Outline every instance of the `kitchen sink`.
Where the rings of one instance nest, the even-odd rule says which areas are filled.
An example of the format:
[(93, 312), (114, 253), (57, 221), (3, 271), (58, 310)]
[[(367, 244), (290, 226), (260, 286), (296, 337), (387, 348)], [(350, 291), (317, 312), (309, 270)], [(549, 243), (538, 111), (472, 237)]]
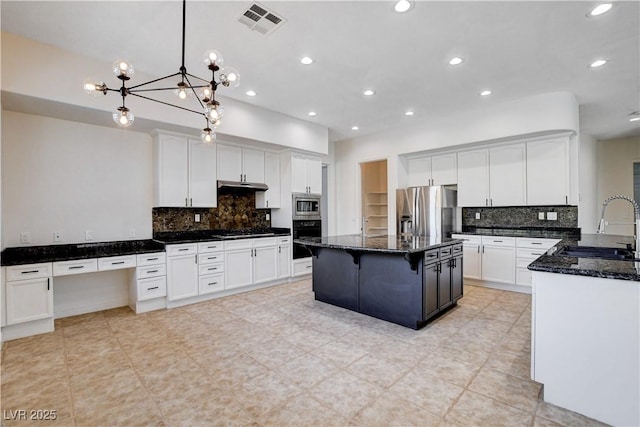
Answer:
[(578, 246), (565, 246), (555, 254), (559, 256), (567, 256), (591, 258), (597, 258), (617, 260), (634, 260), (634, 252), (630, 249), (615, 247), (600, 247)]

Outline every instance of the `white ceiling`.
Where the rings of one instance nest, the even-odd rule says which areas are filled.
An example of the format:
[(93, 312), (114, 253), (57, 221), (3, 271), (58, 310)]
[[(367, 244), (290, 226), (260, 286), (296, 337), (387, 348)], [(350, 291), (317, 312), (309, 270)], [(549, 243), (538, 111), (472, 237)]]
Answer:
[[(187, 5), (186, 66), (189, 72), (206, 78), (209, 74), (202, 64), (202, 52), (214, 48), (223, 54), (226, 64), (239, 69), (243, 81), (237, 89), (220, 88), (220, 94), (329, 127), (331, 139), (338, 141), (459, 113), (462, 127), (466, 113), (487, 104), (502, 102), (546, 92), (567, 90), (575, 94), (580, 105), (581, 130), (602, 139), (640, 134), (640, 122), (628, 122), (629, 114), (640, 109), (640, 3), (619, 1), (605, 16), (585, 17), (597, 1), (525, 1), (417, 2), (412, 10), (402, 15), (393, 11), (394, 1), (260, 1), (288, 21), (267, 37), (236, 22), (241, 12), (252, 3), (248, 1), (188, 1)], [(103, 60), (128, 59), (139, 70), (159, 77), (179, 70), (181, 56), (181, 1), (66, 1), (5, 1), (1, 2), (2, 30)], [(597, 58), (607, 58), (610, 62), (597, 70), (587, 66)], [(102, 77), (113, 88), (119, 84), (107, 68)], [(451, 67), (447, 61), (454, 56), (466, 58), (461, 66)], [(299, 59), (308, 55), (316, 61), (310, 66), (301, 65)], [(477, 95), (485, 87), (494, 91), (488, 98)], [(367, 98), (361, 93), (371, 87), (377, 94)], [(254, 99), (244, 94), (251, 88), (259, 94)], [(403, 114), (409, 108), (416, 113), (412, 118)], [(318, 114), (313, 119), (306, 114), (313, 109)], [(361, 130), (351, 131), (356, 124)]]

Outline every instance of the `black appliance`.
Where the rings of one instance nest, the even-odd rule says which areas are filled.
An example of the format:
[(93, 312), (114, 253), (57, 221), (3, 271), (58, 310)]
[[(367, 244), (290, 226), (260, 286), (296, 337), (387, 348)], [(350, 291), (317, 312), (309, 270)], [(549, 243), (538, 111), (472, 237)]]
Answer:
[[(321, 220), (293, 220), (293, 240), (303, 237), (321, 237)], [(297, 259), (311, 257), (311, 252), (300, 244), (294, 243), (293, 246), (293, 259)]]

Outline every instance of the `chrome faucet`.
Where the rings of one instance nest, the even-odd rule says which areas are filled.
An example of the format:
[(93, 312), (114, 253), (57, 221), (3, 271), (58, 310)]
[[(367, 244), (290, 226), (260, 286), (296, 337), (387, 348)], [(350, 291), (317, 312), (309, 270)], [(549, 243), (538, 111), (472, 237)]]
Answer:
[(623, 200), (627, 201), (633, 205), (635, 217), (634, 226), (635, 236), (634, 234), (635, 242), (635, 258), (638, 259), (640, 258), (640, 207), (636, 201), (629, 197), (622, 195), (615, 195), (606, 199), (603, 203), (602, 213), (597, 229), (597, 233), (601, 234), (605, 232), (605, 222), (604, 217), (606, 209), (609, 203), (614, 200)]

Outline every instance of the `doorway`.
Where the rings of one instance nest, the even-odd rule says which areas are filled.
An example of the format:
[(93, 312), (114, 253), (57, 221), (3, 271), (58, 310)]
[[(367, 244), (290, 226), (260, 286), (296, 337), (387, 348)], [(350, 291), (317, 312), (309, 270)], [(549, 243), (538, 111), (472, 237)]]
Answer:
[(361, 202), (362, 222), (361, 229), (364, 234), (369, 235), (388, 235), (388, 205), (387, 182), (387, 159), (361, 163)]

